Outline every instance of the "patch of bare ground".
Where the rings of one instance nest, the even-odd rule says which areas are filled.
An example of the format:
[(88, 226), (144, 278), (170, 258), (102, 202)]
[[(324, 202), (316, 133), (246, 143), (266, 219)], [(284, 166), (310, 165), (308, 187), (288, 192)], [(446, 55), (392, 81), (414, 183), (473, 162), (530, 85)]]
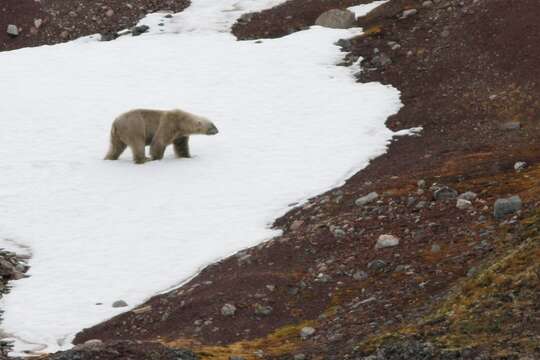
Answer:
[[(540, 8), (535, 0), (444, 0), (434, 1), (392, 0), (359, 21), (366, 33), (342, 43), (345, 66), (363, 57), (359, 81), (378, 81), (396, 86), (402, 93), (403, 109), (386, 123), (394, 130), (423, 126), (422, 136), (403, 137), (389, 145), (389, 151), (347, 181), (345, 185), (314, 198), (276, 221), (275, 226), (284, 230), (284, 235), (211, 265), (181, 288), (155, 297), (137, 308), (77, 334), (75, 344), (92, 339), (158, 341), (169, 347), (191, 347), (203, 358), (218, 359), (240, 356), (244, 358), (315, 359), (530, 359), (540, 358), (539, 270), (538, 215), (540, 168), (538, 164), (540, 47), (535, 46), (540, 41)], [(246, 18), (232, 30), (241, 38), (280, 36), (312, 24), (316, 15), (309, 10), (350, 5), (341, 2), (292, 0), (278, 7)], [(518, 194), (523, 201), (522, 209), (497, 220), (493, 215), (495, 199)], [(399, 238), (399, 245), (376, 248), (377, 239), (384, 233)], [(454, 192), (437, 191), (445, 185), (459, 193), (472, 192), (458, 209)], [(513, 167), (518, 160), (530, 165), (518, 173)], [(379, 194), (370, 201), (357, 200), (373, 191)]]
[[(191, 4), (189, 0), (136, 0), (132, 1), (114, 0), (101, 1), (43, 0), (2, 0), (0, 7), (0, 51), (11, 50), (30, 46), (49, 45), (74, 39), (84, 36), (99, 33), (103, 34), (112, 33), (134, 26), (143, 17), (149, 13), (161, 10), (176, 12), (181, 11)], [(14, 37), (9, 35), (6, 31), (9, 24), (16, 26), (19, 30), (19, 35)]]

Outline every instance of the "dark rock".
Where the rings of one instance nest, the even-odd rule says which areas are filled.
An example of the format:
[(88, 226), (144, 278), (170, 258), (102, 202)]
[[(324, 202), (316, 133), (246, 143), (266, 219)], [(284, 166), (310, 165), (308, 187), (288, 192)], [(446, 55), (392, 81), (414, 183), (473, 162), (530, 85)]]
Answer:
[(123, 300), (118, 300), (114, 302), (113, 302), (112, 306), (113, 308), (126, 307), (128, 306), (127, 302), (126, 302)]
[(146, 25), (139, 25), (141, 26), (136, 26), (131, 29), (132, 36), (138, 36), (146, 32), (150, 29), (150, 27)]
[(119, 34), (117, 32), (111, 31), (112, 32), (108, 32), (101, 34), (100, 42), (101, 41), (110, 41), (114, 40), (119, 37)]

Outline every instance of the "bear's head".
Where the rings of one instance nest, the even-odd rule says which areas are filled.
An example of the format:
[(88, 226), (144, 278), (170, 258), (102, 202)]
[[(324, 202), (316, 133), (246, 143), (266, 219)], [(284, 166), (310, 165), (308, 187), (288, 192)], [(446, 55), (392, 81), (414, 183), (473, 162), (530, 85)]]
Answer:
[(202, 117), (199, 116), (197, 120), (198, 124), (198, 129), (200, 134), (213, 135), (217, 134), (219, 132), (216, 126), (211, 121), (206, 118)]

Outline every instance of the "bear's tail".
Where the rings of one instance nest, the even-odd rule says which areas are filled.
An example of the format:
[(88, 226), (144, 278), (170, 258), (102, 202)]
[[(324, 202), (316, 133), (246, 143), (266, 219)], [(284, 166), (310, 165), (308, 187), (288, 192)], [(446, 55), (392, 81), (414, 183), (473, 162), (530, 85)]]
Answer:
[(104, 159), (107, 160), (117, 160), (120, 155), (126, 147), (126, 145), (121, 141), (116, 128), (116, 124), (111, 125), (110, 138), (110, 143), (109, 150), (106, 155)]

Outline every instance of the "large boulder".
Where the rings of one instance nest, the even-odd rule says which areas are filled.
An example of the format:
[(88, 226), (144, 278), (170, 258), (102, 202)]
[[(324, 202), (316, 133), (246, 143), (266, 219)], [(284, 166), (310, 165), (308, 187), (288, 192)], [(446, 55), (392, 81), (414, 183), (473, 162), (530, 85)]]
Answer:
[(315, 24), (321, 26), (331, 28), (343, 29), (353, 27), (355, 24), (355, 14), (348, 10), (335, 9), (331, 9), (323, 13), (316, 19)]

